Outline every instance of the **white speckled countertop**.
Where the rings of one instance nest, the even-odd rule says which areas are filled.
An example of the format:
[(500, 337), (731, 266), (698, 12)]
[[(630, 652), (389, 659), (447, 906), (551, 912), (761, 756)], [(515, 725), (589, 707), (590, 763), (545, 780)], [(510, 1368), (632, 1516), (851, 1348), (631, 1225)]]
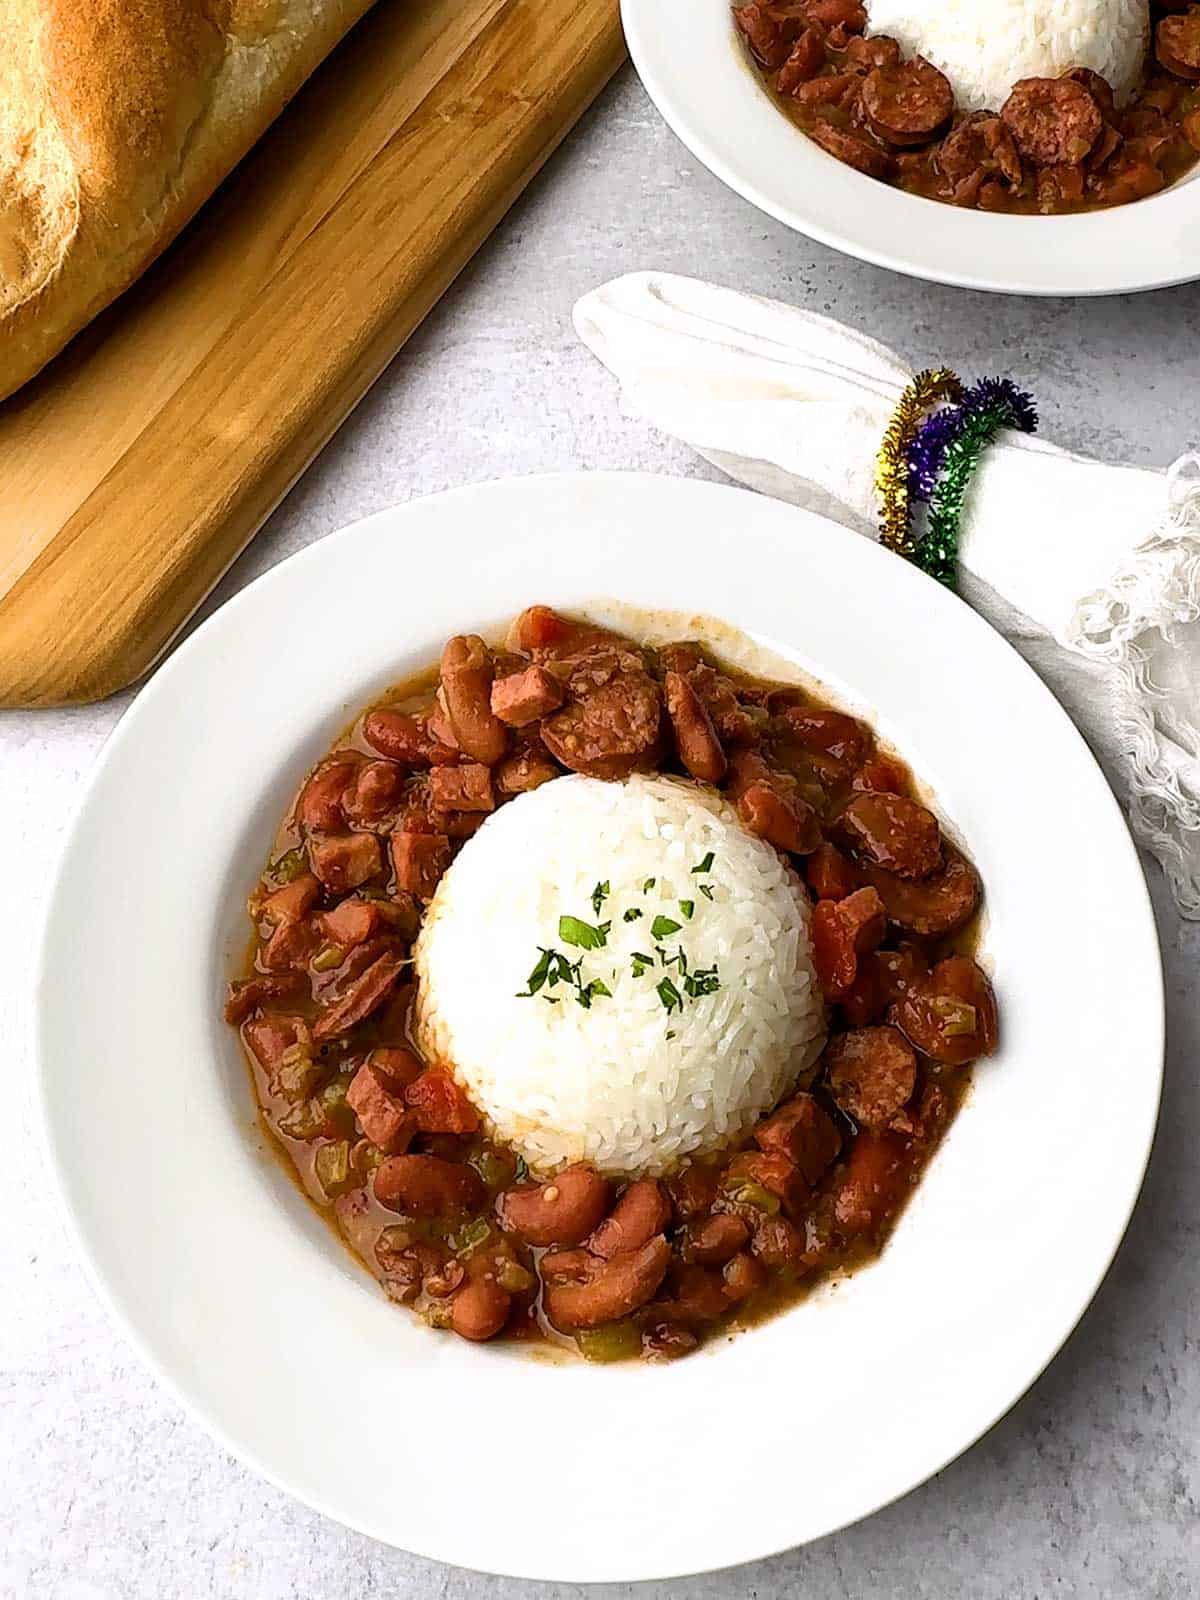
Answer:
[[(213, 605), (283, 557), (362, 514), (463, 481), (553, 468), (627, 467), (714, 476), (687, 452), (620, 416), (612, 382), (573, 337), (568, 312), (579, 293), (627, 269), (653, 267), (697, 274), (829, 312), (879, 335), (921, 365), (944, 359), (966, 373), (1008, 371), (1037, 392), (1046, 436), (1084, 450), (1159, 465), (1200, 442), (1196, 397), (1200, 283), (1143, 297), (1072, 302), (1007, 300), (913, 282), (841, 257), (764, 218), (702, 170), (667, 133), (628, 70), (617, 80), (221, 585)], [(67, 1243), (27, 1122), (28, 1004), (47, 879), (95, 757), (131, 696), (93, 708), (0, 716), (0, 835), (6, 849), (0, 925), (0, 1049), (8, 1112), (0, 1175), (0, 1596), (54, 1600), (351, 1600), (395, 1595), (490, 1600), (583, 1592), (494, 1579), (418, 1560), (341, 1529), (259, 1481), (208, 1439), (148, 1377), (98, 1305)], [(1151, 872), (1167, 975), (1169, 1047), (1163, 1114), (1146, 1188), (1115, 1266), (1073, 1338), (1035, 1387), (979, 1445), (925, 1486), (862, 1525), (756, 1566), (646, 1590), (647, 1596), (711, 1600), (792, 1595), (824, 1600), (1063, 1600), (1076, 1596), (1180, 1600), (1200, 1594), (1200, 1162), (1200, 925), (1181, 923)], [(514, 1440), (492, 1440), (463, 1499), (480, 1492)]]

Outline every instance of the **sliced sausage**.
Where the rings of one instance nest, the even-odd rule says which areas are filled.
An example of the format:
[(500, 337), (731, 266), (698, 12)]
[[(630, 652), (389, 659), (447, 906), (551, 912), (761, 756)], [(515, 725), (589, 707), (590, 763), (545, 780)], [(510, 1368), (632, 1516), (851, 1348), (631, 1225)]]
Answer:
[(390, 1156), (377, 1169), (374, 1180), (374, 1196), (384, 1207), (416, 1217), (435, 1217), (479, 1210), (485, 1202), (486, 1192), (483, 1183), (472, 1167), (431, 1155), (405, 1155)]
[(512, 727), (523, 727), (542, 718), (559, 707), (563, 699), (563, 689), (558, 680), (542, 666), (533, 663), (520, 671), (496, 680), (491, 689), (491, 708), (498, 719)]
[(882, 942), (886, 930), (887, 916), (882, 899), (873, 887), (867, 886), (839, 901), (820, 900), (813, 911), (812, 924), (813, 962), (822, 991), (829, 1001), (842, 1000), (854, 983), (858, 972), (859, 958)]
[(1164, 17), (1158, 23), (1155, 33), (1155, 48), (1158, 61), (1169, 72), (1188, 81), (1200, 81), (1200, 5), (1190, 5), (1185, 12)]
[(394, 986), (407, 961), (394, 953), (383, 953), (350, 984), (342, 998), (322, 1012), (313, 1026), (314, 1039), (326, 1040), (347, 1032), (379, 1006)]
[(1117, 116), (1114, 94), (1111, 86), (1103, 76), (1089, 68), (1080, 66), (1072, 68), (1061, 74), (1063, 78), (1070, 79), (1079, 83), (1088, 91), (1096, 102), (1106, 121), (1115, 121)]
[(584, 659), (572, 674), (569, 685), (572, 701), (541, 723), (541, 738), (552, 755), (565, 767), (598, 778), (616, 780), (655, 766), (660, 750), (661, 703), (658, 687), (642, 666), (635, 664), (628, 652), (598, 652)]
[(318, 942), (318, 935), (309, 922), (284, 922), (274, 930), (261, 952), (261, 964), (270, 971), (283, 970), (305, 966), (312, 955)]
[(666, 1237), (660, 1234), (635, 1251), (615, 1256), (608, 1262), (584, 1252), (569, 1252), (570, 1256), (585, 1255), (590, 1263), (587, 1276), (581, 1279), (555, 1276), (554, 1256), (543, 1257), (541, 1266), (544, 1282), (543, 1303), (548, 1320), (561, 1331), (570, 1332), (593, 1327), (628, 1316), (650, 1300), (663, 1280), (671, 1258), (671, 1250)]
[(451, 1324), (453, 1331), (463, 1338), (477, 1342), (486, 1341), (500, 1332), (508, 1319), (511, 1309), (511, 1296), (496, 1283), (485, 1278), (468, 1281), (455, 1293), (451, 1307)]
[(370, 711), (363, 723), (364, 738), (372, 747), (407, 770), (421, 770), (432, 765), (453, 763), (457, 751), (435, 739), (424, 718), (386, 708)]
[(790, 94), (800, 85), (815, 77), (824, 65), (826, 60), (824, 39), (819, 29), (810, 26), (802, 32), (778, 72), (775, 81), (775, 89), (782, 95)]
[(877, 867), (864, 864), (862, 871), (869, 884), (877, 890), (884, 903), (890, 921), (923, 937), (941, 937), (962, 927), (977, 910), (981, 894), (979, 879), (972, 865), (957, 853), (947, 850), (942, 870), (920, 881), (906, 880)]
[(781, 1154), (795, 1164), (808, 1185), (814, 1187), (840, 1153), (842, 1139), (835, 1122), (811, 1094), (802, 1091), (791, 1098), (757, 1126), (754, 1137), (762, 1150)]
[(884, 791), (899, 794), (905, 793), (908, 785), (908, 775), (903, 765), (898, 759), (877, 751), (863, 763), (853, 778), (851, 787), (856, 792), (875, 792)]
[(504, 727), (491, 709), (491, 693), (494, 670), (490, 652), (481, 637), (472, 635), (454, 637), (447, 641), (441, 656), (441, 690), (446, 711), (460, 749), (477, 762), (491, 767), (502, 758), (507, 748), (507, 736)]
[(283, 1015), (268, 1015), (248, 1021), (243, 1030), (243, 1039), (264, 1070), (273, 1074), (287, 1052), (298, 1046), (305, 1047), (311, 1041), (308, 1027), (303, 1018)]
[(886, 180), (891, 177), (895, 169), (894, 159), (885, 151), (870, 143), (860, 135), (843, 129), (826, 122), (816, 122), (807, 130), (810, 137), (828, 153), (860, 172), (877, 179)]
[(798, 746), (805, 756), (822, 775), (830, 779), (848, 779), (862, 760), (870, 739), (862, 724), (847, 714), (823, 708), (800, 705), (783, 708), (778, 718), (782, 731), (782, 753), (791, 745)]
[(313, 907), (321, 893), (321, 887), (315, 875), (306, 872), (299, 875), (290, 882), (266, 895), (258, 905), (256, 914), (274, 926), (304, 918)]
[(429, 799), (434, 809), (439, 811), (490, 812), (496, 808), (491, 769), (482, 763), (465, 763), (457, 766), (439, 768), (431, 772), (429, 779)]
[(1073, 78), (1026, 78), (1018, 81), (1000, 113), (1021, 155), (1038, 167), (1082, 162), (1101, 133), (1103, 119), (1096, 101), (1085, 86)]
[(408, 1115), (402, 1099), (395, 1094), (396, 1085), (377, 1065), (367, 1061), (354, 1074), (347, 1092), (347, 1102), (355, 1113), (364, 1136), (374, 1145), (388, 1154), (396, 1154), (405, 1149), (416, 1131), (414, 1119)]
[(967, 118), (950, 132), (938, 147), (934, 158), (938, 167), (950, 182), (957, 185), (974, 175), (998, 174), (1014, 188), (1022, 181), (1021, 161), (1009, 128), (999, 116), (983, 113), (977, 113)]
[[(736, 25), (745, 37), (753, 54), (765, 68), (774, 69), (785, 61), (800, 24), (796, 21), (775, 16), (758, 0), (753, 0), (750, 4), (734, 8), (733, 14)], [(535, 611), (542, 611), (547, 608), (530, 608)]]
[(906, 1039), (896, 1028), (885, 1026), (851, 1030), (834, 1038), (823, 1055), (831, 1092), (838, 1105), (862, 1126), (873, 1129), (885, 1128), (911, 1098), (916, 1086), (916, 1055)]
[(379, 840), (373, 833), (347, 832), (311, 837), (308, 848), (313, 871), (324, 887), (335, 894), (341, 895), (375, 878), (382, 871), (383, 861)]
[(860, 0), (807, 0), (803, 7), (805, 19), (830, 30), (839, 28), (848, 33), (862, 33), (867, 25), (867, 12)]
[(565, 1169), (546, 1183), (509, 1189), (499, 1196), (497, 1208), (502, 1227), (533, 1246), (578, 1245), (598, 1227), (608, 1207), (609, 1185), (592, 1167), (582, 1164)]
[(938, 869), (942, 862), (941, 833), (936, 817), (925, 807), (905, 796), (884, 792), (867, 792), (858, 795), (846, 806), (837, 821), (836, 834), (858, 861), (871, 863), (904, 878), (925, 878)]
[(409, 896), (393, 900), (364, 900), (357, 897), (348, 898), (320, 916), (319, 921), (326, 938), (346, 950), (354, 948), (371, 938), (392, 933), (410, 942), (419, 930), (420, 914), (415, 901)]
[(954, 111), (954, 91), (945, 75), (920, 55), (909, 60), (875, 67), (867, 74), (862, 91), (862, 107), (872, 131), (889, 143), (902, 148), (927, 143), (945, 126)]
[(858, 887), (859, 879), (855, 869), (846, 856), (831, 842), (825, 841), (805, 860), (805, 875), (807, 883), (817, 899), (841, 900), (848, 896)]
[(921, 1052), (940, 1062), (958, 1067), (994, 1051), (997, 1043), (997, 1009), (993, 989), (986, 975), (972, 959), (956, 955), (939, 962), (925, 980), (914, 985), (896, 1002), (888, 1016)]
[(270, 975), (258, 975), (246, 980), (232, 982), (224, 1007), (224, 1018), (229, 1023), (239, 1027), (261, 1005), (268, 1001), (291, 998), (306, 984), (302, 974), (293, 971)]
[(727, 767), (725, 755), (707, 708), (691, 684), (679, 672), (667, 671), (664, 686), (666, 709), (671, 722), (680, 759), (686, 770), (698, 780), (715, 785), (724, 779)]
[(781, 850), (798, 854), (809, 853), (821, 843), (820, 824), (813, 809), (797, 794), (789, 792), (784, 786), (774, 781), (759, 781), (750, 784), (737, 799), (737, 810), (747, 830)]
[(447, 835), (403, 832), (391, 836), (390, 847), (397, 887), (423, 901), (430, 900), (451, 859), (451, 844)]
[(677, 1217), (685, 1222), (706, 1214), (717, 1196), (719, 1174), (714, 1166), (701, 1163), (693, 1163), (680, 1168), (667, 1179), (665, 1184)]
[(654, 1179), (643, 1179), (631, 1183), (624, 1191), (610, 1215), (604, 1219), (587, 1239), (587, 1250), (606, 1259), (618, 1254), (640, 1248), (655, 1235), (664, 1231), (670, 1222), (671, 1208), (664, 1191)]
[(561, 775), (561, 770), (549, 756), (530, 749), (507, 758), (498, 765), (494, 772), (495, 786), (501, 794), (512, 795), (528, 792)]
[(757, 1186), (778, 1198), (789, 1212), (800, 1211), (808, 1197), (808, 1186), (795, 1163), (787, 1156), (777, 1151), (745, 1151), (735, 1156), (729, 1163), (721, 1188), (737, 1204), (739, 1191), (749, 1184)]
[(898, 64), (901, 58), (901, 47), (897, 39), (881, 34), (868, 37), (858, 36), (849, 39), (845, 47), (844, 61), (847, 68), (865, 73), (877, 67), (889, 67)]
[(838, 1228), (844, 1236), (852, 1237), (876, 1232), (887, 1219), (904, 1192), (907, 1182), (904, 1140), (895, 1133), (864, 1130), (857, 1136), (851, 1149), (836, 1197), (834, 1214)]

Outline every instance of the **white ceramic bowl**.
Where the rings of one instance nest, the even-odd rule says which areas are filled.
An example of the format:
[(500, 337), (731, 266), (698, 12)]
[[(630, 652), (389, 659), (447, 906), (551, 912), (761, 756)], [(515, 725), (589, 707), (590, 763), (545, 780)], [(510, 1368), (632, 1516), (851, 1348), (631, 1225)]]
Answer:
[(631, 56), (650, 97), (674, 132), (716, 176), (765, 212), (801, 232), (861, 259), (924, 279), (997, 292), (1046, 295), (1095, 295), (1151, 289), (1200, 277), (1200, 174), (1196, 169), (1167, 191), (1139, 202), (1095, 212), (1049, 217), (993, 215), (917, 197), (861, 174), (822, 150), (780, 112), (751, 62), (733, 21), (729, 0), (622, 0), (622, 16)]
[[(73, 831), (53, 896), (39, 983), (40, 1091), (51, 1157), (86, 1260), (126, 1334), (173, 1392), (232, 1452), (313, 1506), (365, 1532), (432, 1558), (532, 1579), (633, 1580), (726, 1566), (820, 1536), (905, 1492), (966, 1447), (1020, 1395), (1065, 1339), (1106, 1270), (1138, 1192), (1155, 1124), (1161, 1071), (1162, 995), (1155, 933), (1139, 865), (1116, 806), (1083, 742), (1051, 696), (998, 635), (952, 595), (879, 547), (821, 519), (741, 490), (667, 478), (599, 473), (517, 480), (466, 488), (377, 515), (281, 564), (216, 613), (147, 684), (109, 743)], [(219, 1018), (223, 983), (246, 945), (245, 900), (297, 781), (361, 704), (434, 656), (449, 632), (499, 623), (532, 600), (569, 605), (604, 596), (725, 618), (820, 678), (909, 757), (971, 849), (989, 891), (986, 945), (1002, 1005), (1003, 1039), (879, 1264), (755, 1330), (668, 1367), (557, 1365), (436, 1334), (386, 1301), (266, 1151), (235, 1034)]]

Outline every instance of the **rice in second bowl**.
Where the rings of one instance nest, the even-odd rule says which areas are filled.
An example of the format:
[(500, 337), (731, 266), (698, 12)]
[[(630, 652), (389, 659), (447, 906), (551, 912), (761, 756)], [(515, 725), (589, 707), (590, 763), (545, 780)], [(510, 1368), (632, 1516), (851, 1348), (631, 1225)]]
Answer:
[[(742, 1133), (812, 1070), (825, 1036), (825, 1013), (812, 966), (808, 900), (797, 876), (772, 847), (747, 833), (725, 800), (686, 781), (637, 776), (621, 784), (568, 775), (506, 805), (469, 841), (439, 884), (414, 955), (419, 982), (418, 1042), (427, 1058), (449, 1066), (501, 1138), (511, 1143), (534, 1170), (548, 1171), (582, 1159), (611, 1174), (662, 1173), (685, 1155), (718, 1146)], [(582, 1006), (576, 985), (565, 979), (528, 994), (530, 974), (549, 949), (580, 965), (579, 981), (604, 985)], [(563, 940), (561, 917), (608, 927), (603, 948), (586, 949)], [(689, 996), (684, 977), (715, 968), (717, 987)], [(656, 917), (680, 924), (677, 932), (653, 936)], [(677, 1006), (659, 987), (668, 977), (681, 998)], [(605, 890), (597, 912), (592, 894)]]

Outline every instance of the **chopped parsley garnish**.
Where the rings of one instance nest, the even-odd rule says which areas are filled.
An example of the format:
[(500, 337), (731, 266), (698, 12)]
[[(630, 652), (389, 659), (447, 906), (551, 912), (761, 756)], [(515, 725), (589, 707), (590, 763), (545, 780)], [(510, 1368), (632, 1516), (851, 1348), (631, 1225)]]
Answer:
[(576, 996), (578, 1004), (585, 1009), (590, 1009), (593, 997), (611, 997), (611, 991), (601, 980), (593, 979), (585, 986), (581, 985)]
[(643, 976), (646, 971), (653, 966), (653, 958), (640, 952), (633, 952), (631, 957), (633, 974), (635, 978)]
[(692, 875), (701, 875), (709, 873), (711, 871), (715, 858), (714, 853), (710, 850), (700, 862), (691, 869)]
[(654, 887), (656, 883), (656, 878), (651, 877), (644, 880), (642, 893), (649, 893)]
[(623, 919), (626, 923), (630, 923), (640, 919), (643, 915), (642, 909), (634, 907), (627, 909), (624, 913)]
[(514, 1176), (514, 1181), (519, 1183), (527, 1177), (528, 1173), (528, 1166), (525, 1160), (522, 1156), (518, 1155), (516, 1161), (516, 1166)]
[(597, 884), (591, 895), (591, 901), (594, 913), (598, 917), (603, 903), (610, 893), (610, 882), (606, 880)]
[(662, 1004), (669, 1015), (676, 1009), (682, 1010), (683, 1001), (678, 989), (669, 977), (664, 977), (655, 987)]
[(688, 997), (693, 999), (716, 992), (721, 986), (716, 965), (708, 969), (697, 969), (693, 974), (685, 974), (683, 978), (684, 988)]
[(534, 997), (547, 983), (552, 987), (561, 981), (578, 985), (579, 964), (572, 965), (558, 950), (539, 947), (541, 953), (539, 960), (527, 979), (527, 990), (519, 993), (518, 998)]
[(678, 902), (682, 914), (686, 920), (691, 920), (694, 914), (695, 902), (689, 899), (685, 899)]
[(560, 938), (567, 944), (587, 950), (593, 950), (601, 948), (606, 944), (611, 922), (595, 926), (588, 924), (580, 919), (569, 915), (560, 916), (558, 929)]
[(668, 1042), (672, 1040), (676, 1037), (676, 1033), (674, 1030), (670, 1030), (666, 1033), (665, 1037)]
[(668, 938), (679, 931), (682, 925), (672, 919), (662, 915), (657, 915), (654, 920), (651, 929), (653, 938), (657, 940)]
[(699, 892), (706, 897), (709, 901), (713, 901), (713, 891), (711, 886), (707, 884), (701, 884), (699, 887)]

